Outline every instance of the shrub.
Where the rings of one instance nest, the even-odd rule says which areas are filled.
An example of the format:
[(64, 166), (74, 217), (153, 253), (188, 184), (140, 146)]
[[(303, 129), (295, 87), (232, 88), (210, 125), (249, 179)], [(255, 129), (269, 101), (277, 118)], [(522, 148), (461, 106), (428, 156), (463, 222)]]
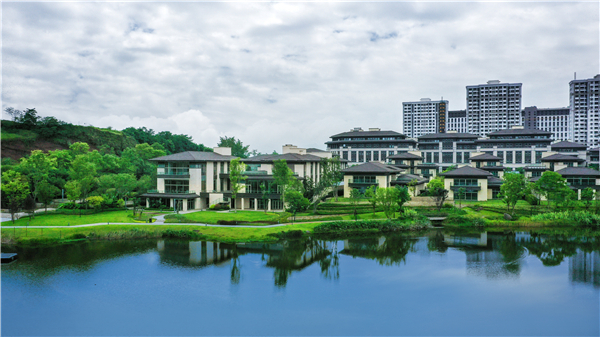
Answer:
[(573, 225), (588, 226), (600, 226), (600, 216), (586, 211), (564, 211), (562, 212), (554, 212), (544, 213), (532, 216), (531, 219), (535, 221), (553, 220), (558, 221), (564, 221), (565, 224)]
[(423, 221), (413, 223), (407, 222), (403, 222), (396, 220), (386, 220), (382, 221), (372, 220), (360, 220), (358, 221), (336, 221), (322, 224), (314, 228), (314, 233), (328, 233), (342, 231), (378, 230), (379, 231), (395, 231), (426, 229), (429, 226)]
[(66, 202), (68, 203), (63, 203), (58, 206), (58, 209), (79, 209), (81, 205), (74, 202)]
[(217, 211), (222, 210), (229, 210), (230, 208), (231, 207), (227, 204), (218, 204), (220, 203), (212, 205), (208, 208), (211, 210)]
[(78, 234), (74, 234), (67, 238), (72, 239), (83, 239), (87, 238), (86, 235), (85, 235), (81, 233), (76, 233)]

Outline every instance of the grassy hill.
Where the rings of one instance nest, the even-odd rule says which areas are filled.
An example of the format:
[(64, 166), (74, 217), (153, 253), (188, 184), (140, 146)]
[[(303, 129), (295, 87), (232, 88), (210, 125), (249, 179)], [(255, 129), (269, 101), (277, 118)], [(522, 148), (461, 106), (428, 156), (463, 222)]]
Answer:
[(11, 158), (17, 160), (22, 157), (29, 154), (33, 150), (39, 149), (45, 151), (61, 149), (67, 149), (70, 144), (77, 142), (85, 142), (89, 144), (91, 149), (98, 149), (104, 145), (111, 147), (118, 154), (128, 147), (133, 147), (138, 143), (134, 138), (119, 131), (108, 129), (104, 129), (91, 126), (83, 126), (68, 124), (60, 125), (27, 127), (22, 123), (5, 120), (1, 120), (1, 158)]

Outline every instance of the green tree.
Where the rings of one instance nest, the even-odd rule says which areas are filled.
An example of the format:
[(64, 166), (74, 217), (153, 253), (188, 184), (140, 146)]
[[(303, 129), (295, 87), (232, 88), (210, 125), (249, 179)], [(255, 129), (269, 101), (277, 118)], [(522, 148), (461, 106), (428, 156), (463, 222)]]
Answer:
[[(230, 171), (229, 175), (232, 197), (232, 199), (236, 199), (238, 192), (245, 186), (242, 182), (246, 180), (247, 176), (242, 175), (246, 170), (246, 164), (241, 162), (239, 157), (231, 160), (230, 165)], [(233, 212), (236, 212), (235, 207)]]
[(558, 192), (567, 187), (566, 179), (556, 172), (552, 171), (545, 171), (540, 178), (535, 182), (537, 190), (541, 192), (548, 200), (548, 207), (550, 207), (551, 200), (556, 200), (558, 196)]
[(466, 194), (466, 190), (464, 187), (460, 187), (456, 192), (455, 194), (458, 198), (459, 202), (459, 208), (462, 208), (462, 200), (465, 198)]
[(406, 186), (395, 186), (398, 191), (398, 193), (396, 197), (396, 201), (398, 208), (399, 212), (403, 212), (403, 207), (405, 203), (411, 200), (411, 196)]
[(309, 200), (304, 197), (302, 193), (296, 190), (290, 189), (285, 192), (286, 207), (288, 211), (292, 213), (295, 221), (296, 215), (297, 212), (301, 212), (307, 209), (310, 204)]
[(358, 218), (357, 207), (359, 202), (363, 195), (360, 191), (360, 190), (352, 188), (350, 191), (350, 199), (353, 206), (353, 211), (354, 217), (356, 222)]
[(527, 189), (528, 183), (527, 179), (524, 172), (511, 172), (509, 173), (505, 173), (502, 179), (503, 183), (501, 186), (500, 191), (502, 200), (507, 206), (507, 212), (511, 212), (512, 215), (514, 215), (514, 211), (517, 203), (525, 197), (529, 193)]
[(338, 191), (337, 189), (339, 184), (343, 179), (342, 165), (338, 157), (334, 157), (332, 158), (323, 158), (320, 163), (321, 168), (321, 172), (320, 179), (316, 185), (315, 190), (315, 194), (317, 198), (316, 202), (319, 202), (322, 194), (330, 189), (333, 193), (336, 201), (337, 201)]
[(283, 197), (283, 202), (285, 205), (285, 193), (288, 187), (292, 182), (294, 173), (287, 165), (286, 160), (282, 159), (280, 160), (275, 160), (273, 164), (273, 178), (275, 183), (278, 187), (281, 190), (279, 191)]
[(88, 205), (92, 208), (97, 211), (99, 209), (100, 209), (104, 201), (104, 198), (100, 196), (91, 196), (85, 199)]
[(596, 193), (594, 189), (587, 187), (581, 191), (581, 199), (583, 202), (585, 206), (586, 211), (588, 210), (591, 205)]
[(118, 174), (111, 174), (103, 175), (99, 177), (99, 190), (101, 193), (109, 195), (114, 198), (117, 199), (129, 197), (135, 190), (138, 186), (138, 182), (133, 174), (127, 173), (120, 173)]
[(69, 171), (69, 176), (72, 181), (77, 181), (78, 185), (79, 193), (79, 197), (82, 202), (93, 190), (96, 186), (97, 181), (96, 174), (96, 166), (92, 163), (88, 161), (88, 157), (85, 155), (78, 155), (73, 161), (71, 167)]
[(250, 154), (249, 150), (249, 146), (244, 146), (241, 140), (236, 140), (235, 137), (229, 137), (225, 136), (220, 138), (220, 140), (217, 146), (220, 147), (230, 147), (232, 150), (232, 155), (237, 157), (244, 158), (248, 158)]
[(129, 171), (135, 175), (137, 179), (144, 175), (149, 175), (153, 177), (156, 182), (156, 171), (157, 167), (154, 163), (149, 161), (149, 159), (165, 156), (166, 152), (161, 144), (157, 143), (150, 145), (145, 143), (136, 145), (135, 148), (128, 148), (123, 152), (121, 157), (124, 162), (123, 164), (124, 168), (127, 167)]
[(48, 179), (50, 173), (56, 166), (56, 159), (52, 158), (40, 150), (33, 150), (30, 156), (22, 158), (19, 166), (19, 170), (28, 177), (31, 184), (30, 189), (34, 200), (38, 200), (39, 188), (39, 184), (43, 181)]
[(427, 193), (432, 199), (436, 205), (439, 211), (448, 197), (448, 190), (445, 189), (443, 177), (439, 176), (429, 182), (427, 186)]
[(267, 212), (270, 189), (269, 190), (267, 182), (263, 181), (262, 181), (260, 185), (261, 193), (261, 197), (263, 201), (264, 209), (265, 213)]
[(24, 203), (23, 207), (26, 212), (28, 213), (30, 221), (33, 217), (34, 218), (36, 207), (36, 203), (34, 199), (31, 195), (28, 195), (25, 200)]
[(418, 183), (417, 179), (413, 179), (409, 182), (408, 187), (413, 197), (416, 197), (416, 188), (418, 184)]
[(371, 205), (373, 210), (373, 215), (375, 215), (377, 204), (377, 199), (376, 194), (377, 186), (373, 185), (371, 186), (365, 190), (364, 196), (368, 201)]
[(384, 213), (388, 219), (394, 217), (395, 213), (399, 208), (398, 202), (400, 190), (394, 187), (390, 187), (388, 188), (377, 188), (376, 194), (377, 204), (383, 209)]
[(563, 205), (561, 206), (568, 209), (570, 207), (574, 204), (577, 199), (577, 192), (571, 189), (571, 188), (567, 186), (565, 187), (560, 189), (556, 194), (557, 198), (556, 197), (557, 203)]
[(23, 205), (27, 197), (30, 193), (29, 189), (29, 185), (26, 178), (16, 171), (8, 171), (6, 172), (2, 172), (1, 183), (1, 187), (2, 193), (11, 215), (11, 219), (14, 225), (15, 215)]
[(61, 193), (60, 189), (50, 183), (46, 180), (43, 180), (38, 186), (38, 200), (44, 204), (45, 210), (47, 213), (47, 207), (54, 199), (56, 197)]

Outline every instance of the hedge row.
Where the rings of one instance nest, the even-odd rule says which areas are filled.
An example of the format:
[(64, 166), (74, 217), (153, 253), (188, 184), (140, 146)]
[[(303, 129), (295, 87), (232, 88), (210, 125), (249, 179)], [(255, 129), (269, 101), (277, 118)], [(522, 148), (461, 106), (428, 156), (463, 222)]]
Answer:
[(428, 228), (429, 224), (422, 221), (417, 221), (405, 222), (390, 220), (360, 220), (358, 221), (338, 221), (326, 223), (316, 226), (313, 230), (314, 233), (329, 233), (341, 231), (351, 231), (372, 230), (376, 230), (384, 232), (391, 231), (396, 231), (419, 230)]

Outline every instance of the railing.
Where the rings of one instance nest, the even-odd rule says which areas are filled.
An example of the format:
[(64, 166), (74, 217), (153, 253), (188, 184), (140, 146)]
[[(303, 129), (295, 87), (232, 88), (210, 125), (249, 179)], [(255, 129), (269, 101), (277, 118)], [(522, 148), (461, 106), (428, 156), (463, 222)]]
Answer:
[(350, 179), (349, 182), (351, 184), (379, 184), (379, 181), (377, 179), (373, 181), (366, 181), (362, 179)]
[(185, 191), (171, 191), (159, 190), (153, 189), (155, 190), (148, 190), (147, 193), (151, 193), (170, 194), (194, 194), (197, 192), (195, 191), (189, 191), (191, 190)]
[(215, 199), (210, 205), (220, 204), (225, 203), (229, 203), (231, 202), (231, 198), (225, 197), (223, 198)]
[(243, 172), (243, 175), (266, 175), (269, 173), (266, 171), (262, 170), (259, 170), (255, 171), (247, 171)]
[(454, 182), (450, 182), (450, 186), (469, 187), (481, 187), (481, 183), (479, 182), (476, 184), (468, 184), (462, 183), (454, 184)]

